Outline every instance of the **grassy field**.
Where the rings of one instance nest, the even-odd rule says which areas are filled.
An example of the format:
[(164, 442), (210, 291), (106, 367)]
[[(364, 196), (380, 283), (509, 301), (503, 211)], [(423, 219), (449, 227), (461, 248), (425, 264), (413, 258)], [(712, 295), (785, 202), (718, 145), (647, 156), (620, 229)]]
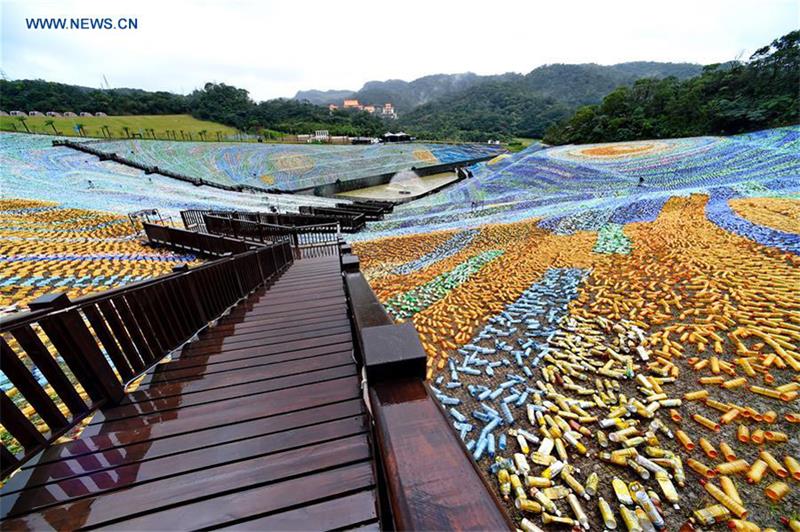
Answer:
[[(57, 117), (53, 118), (44, 116), (26, 117), (24, 126), (15, 116), (0, 116), (0, 130), (9, 131), (26, 132), (25, 125), (31, 133), (72, 136), (79, 136), (103, 138), (123, 138), (134, 137), (166, 139), (185, 140), (207, 140), (233, 140), (238, 130), (221, 124), (196, 119), (189, 115), (138, 115), (132, 116), (83, 117)], [(77, 125), (83, 125), (82, 134), (77, 130)], [(53, 124), (48, 124), (51, 119)]]
[(538, 141), (540, 139), (522, 138), (514, 138), (514, 140), (506, 144), (506, 148), (511, 152), (518, 152), (526, 148), (531, 144)]

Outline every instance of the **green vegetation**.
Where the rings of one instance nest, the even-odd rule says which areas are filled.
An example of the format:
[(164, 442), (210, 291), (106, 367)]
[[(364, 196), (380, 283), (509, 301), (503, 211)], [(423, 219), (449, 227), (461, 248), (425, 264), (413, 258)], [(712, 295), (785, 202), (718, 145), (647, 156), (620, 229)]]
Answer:
[[(128, 89), (99, 90), (38, 80), (0, 80), (0, 108), (7, 112), (12, 110), (49, 112), (103, 112), (121, 118), (127, 115), (163, 115), (188, 114), (197, 119), (215, 122), (192, 130), (192, 139), (217, 140), (217, 132), (222, 136), (232, 128), (258, 134), (265, 130), (296, 134), (326, 129), (333, 135), (378, 135), (386, 130), (382, 120), (365, 112), (337, 110), (331, 113), (327, 108), (293, 100), (278, 99), (255, 103), (246, 90), (224, 84), (207, 83), (203, 88), (186, 95)], [(181, 125), (173, 122), (171, 117), (158, 124), (118, 124), (117, 128), (108, 121), (95, 122), (95, 117), (79, 117), (64, 126), (56, 118), (54, 126), (65, 134), (81, 135), (74, 128), (82, 124), (85, 136), (105, 136), (101, 126), (108, 125), (114, 137), (127, 135), (120, 128), (129, 127), (131, 134), (136, 133), (148, 138), (171, 138), (180, 140)], [(13, 117), (3, 117), (2, 129), (26, 131), (26, 124), (34, 132), (54, 133), (51, 125), (41, 123), (34, 117), (20, 121)]]
[[(0, 116), (0, 130), (26, 132), (42, 134), (107, 138), (144, 138), (198, 140), (229, 140), (237, 134), (237, 129), (217, 123), (197, 119), (189, 115), (144, 115), (138, 116), (76, 117), (54, 117), (40, 116), (26, 117)], [(24, 118), (24, 124), (18, 118)]]
[(539, 139), (523, 138), (518, 137), (508, 141), (505, 145), (506, 149), (513, 153), (518, 152), (523, 150), (535, 142), (539, 142)]
[(542, 66), (525, 75), (512, 74), (490, 77), (479, 77), (467, 88), (417, 107), (409, 113), (401, 115), (397, 127), (422, 138), (448, 139), (479, 141), (490, 139), (509, 140), (514, 137), (541, 137), (547, 128), (571, 115), (579, 106), (600, 102), (604, 96), (617, 87), (631, 84), (642, 77), (658, 77), (673, 76), (684, 78), (701, 73), (700, 65), (645, 62), (637, 62), (606, 66), (591, 64), (569, 65), (559, 64)]
[(226, 124), (249, 131), (259, 131), (264, 128), (295, 134), (312, 132), (316, 130), (328, 130), (331, 135), (377, 135), (383, 133), (385, 128), (382, 120), (365, 112), (337, 110), (330, 112), (327, 108), (293, 100), (279, 99), (264, 101), (257, 104), (250, 99), (246, 90), (223, 84), (207, 83), (202, 90), (195, 91), (189, 97), (193, 116)]
[(672, 77), (661, 80), (646, 79), (638, 81), (631, 87), (618, 88), (605, 97), (601, 104), (582, 107), (568, 120), (549, 129), (543, 140), (550, 144), (585, 143), (721, 134), (725, 135), (800, 123), (800, 31), (793, 31), (755, 52), (747, 62), (724, 65), (709, 65), (699, 77), (683, 81)]

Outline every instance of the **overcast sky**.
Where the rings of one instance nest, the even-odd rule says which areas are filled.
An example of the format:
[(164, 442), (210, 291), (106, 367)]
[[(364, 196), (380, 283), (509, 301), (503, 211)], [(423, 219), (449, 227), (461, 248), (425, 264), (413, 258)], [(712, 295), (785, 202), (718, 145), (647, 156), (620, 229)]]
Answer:
[[(593, 62), (605, 64), (637, 60), (710, 63), (748, 56), (757, 48), (800, 26), (800, 0), (637, 0), (473, 1), (415, 0), (389, 1), (243, 0), (213, 1), (158, 0), (2, 1), (2, 70), (8, 79), (37, 78), (100, 88), (104, 74), (112, 87), (130, 87), (186, 93), (212, 80), (247, 88), (255, 100), (294, 95), (298, 89), (358, 89), (365, 81), (395, 78), (409, 80), (428, 74), (472, 71), (481, 74), (528, 71), (543, 64)], [(58, 30), (26, 29), (27, 17), (127, 17), (139, 19), (137, 30)]]

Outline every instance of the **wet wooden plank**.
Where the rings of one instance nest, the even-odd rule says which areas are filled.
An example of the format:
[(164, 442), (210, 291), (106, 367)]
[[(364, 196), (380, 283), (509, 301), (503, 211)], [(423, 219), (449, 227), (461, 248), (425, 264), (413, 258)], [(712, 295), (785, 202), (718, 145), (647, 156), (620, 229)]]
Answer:
[[(172, 396), (182, 395), (185, 400), (192, 400), (191, 396), (197, 394), (203, 395), (207, 392), (214, 392), (221, 388), (228, 388), (231, 396), (240, 394), (241, 386), (269, 379), (275, 381), (272, 385), (278, 387), (288, 387), (327, 379), (329, 375), (336, 375), (345, 365), (355, 372), (355, 368), (349, 361), (344, 364), (335, 364), (329, 359), (322, 366), (329, 366), (330, 369), (316, 369), (312, 371), (305, 364), (301, 365), (304, 370), (289, 374), (288, 369), (280, 364), (273, 364), (244, 368), (238, 371), (234, 371), (212, 374), (205, 378), (186, 381), (166, 383), (156, 387), (139, 390), (128, 395), (122, 405), (152, 401), (156, 401)], [(315, 358), (292, 360), (288, 363), (314, 362)], [(349, 353), (333, 353), (346, 355), (349, 359)], [(275, 367), (281, 367), (277, 375)]]
[[(201, 528), (267, 512), (351, 490), (370, 487), (373, 482), (369, 450), (366, 437), (362, 435), (293, 450), (273, 455), (269, 460), (255, 459), (222, 466), (210, 471), (200, 471), (83, 499), (80, 503), (50, 507), (42, 511), (7, 520), (3, 525), (9, 529), (66, 529), (108, 527), (116, 523), (115, 528), (123, 530), (181, 530)], [(211, 499), (206, 498), (230, 491), (234, 492)], [(343, 467), (336, 467), (350, 462), (362, 462)], [(145, 514), (133, 518), (138, 513)]]
[[(104, 433), (144, 429), (161, 423), (169, 424), (181, 421), (196, 430), (207, 426), (210, 419), (218, 419), (221, 415), (233, 418), (254, 405), (262, 415), (274, 415), (328, 403), (347, 400), (358, 397), (359, 389), (359, 380), (354, 376), (291, 389), (252, 395), (245, 397), (164, 412), (155, 414), (115, 420), (107, 423), (92, 423), (83, 432), (88, 436)], [(102, 417), (102, 412), (95, 417)]]
[[(128, 454), (137, 455), (143, 459), (169, 455), (225, 441), (238, 439), (261, 433), (266, 434), (315, 424), (323, 420), (332, 420), (362, 414), (363, 406), (358, 398), (324, 405), (273, 416), (262, 416), (256, 407), (238, 419), (231, 420), (231, 416), (210, 419), (206, 427), (195, 431), (193, 426), (180, 427), (180, 422), (155, 426), (145, 431), (130, 431), (86, 437), (49, 448), (33, 461), (23, 466), (22, 472), (14, 476), (3, 490), (18, 491), (28, 485), (29, 479), (23, 476), (24, 472), (60, 462), (65, 463), (65, 470), (55, 469), (54, 478), (61, 478), (72, 475), (72, 463), (79, 462), (81, 467), (104, 467), (96, 464), (124, 464)], [(191, 440), (180, 438), (191, 433)], [(43, 482), (33, 481), (33, 485)], [(89, 455), (102, 455), (95, 458)], [(50, 478), (48, 474), (41, 478)]]
[(222, 528), (222, 530), (255, 531), (275, 530), (294, 531), (348, 529), (363, 523), (377, 520), (376, 501), (376, 492), (373, 488), (363, 491), (291, 510), (241, 522)]
[(252, 330), (273, 331), (279, 331), (286, 327), (291, 327), (293, 324), (300, 323), (308, 325), (331, 322), (341, 320), (342, 316), (346, 314), (346, 310), (337, 308), (335, 311), (316, 314), (305, 315), (301, 321), (296, 318), (289, 318), (279, 321), (252, 322), (248, 323), (231, 321), (219, 324), (205, 331), (200, 337), (201, 339), (205, 338), (221, 336), (232, 334), (245, 333)]
[[(227, 386), (189, 395), (175, 393), (154, 398), (148, 401), (141, 401), (107, 409), (102, 412), (102, 419), (91, 423), (95, 424), (135, 416), (152, 414), (177, 408), (184, 409), (203, 404), (216, 403), (267, 392), (272, 390), (294, 388), (320, 381), (312, 374), (318, 370), (340, 367), (341, 371), (326, 375), (329, 379), (355, 375), (356, 369), (349, 354), (339, 353), (305, 360), (291, 361), (262, 368), (262, 377), (256, 381)], [(238, 377), (245, 378), (253, 374), (251, 370)], [(162, 386), (153, 391), (159, 390)]]
[(342, 301), (335, 300), (324, 305), (311, 308), (302, 308), (292, 311), (288, 310), (278, 313), (272, 313), (268, 315), (262, 314), (261, 315), (253, 313), (242, 317), (241, 323), (257, 322), (266, 324), (267, 323), (281, 322), (289, 320), (293, 321), (305, 317), (326, 312), (330, 312), (334, 309), (338, 309), (337, 312), (347, 312), (346, 303)]
[(180, 355), (180, 360), (186, 360), (196, 355), (202, 357), (207, 356), (222, 355), (234, 357), (238, 354), (242, 354), (247, 353), (255, 355), (261, 355), (300, 350), (352, 341), (352, 335), (349, 331), (345, 333), (329, 334), (303, 339), (298, 339), (280, 344), (262, 345), (258, 345), (247, 347), (240, 345), (234, 349), (230, 349), (224, 352), (208, 353), (204, 354), (198, 353), (191, 354), (184, 357), (183, 351)]
[[(8, 511), (7, 515), (12, 517), (19, 514), (45, 508), (88, 496), (102, 497), (104, 493), (118, 489), (133, 490), (146, 482), (158, 487), (172, 477), (206, 470), (213, 475), (225, 470), (251, 466), (256, 459), (270, 461), (276, 458), (274, 454), (328, 442), (335, 448), (335, 440), (364, 435), (366, 428), (364, 419), (356, 417), (286, 431), (275, 434), (259, 435), (245, 439), (221, 442), (217, 445), (183, 452), (178, 457), (170, 456), (144, 461), (135, 459), (136, 454), (128, 454), (129, 463), (118, 465), (107, 471), (99, 470), (88, 472), (0, 497), (0, 505)], [(182, 436), (186, 440), (191, 439), (193, 434)], [(250, 462), (242, 465), (241, 460)]]
[(237, 370), (243, 370), (290, 360), (306, 358), (339, 352), (351, 352), (352, 344), (345, 342), (304, 349), (273, 353), (268, 350), (245, 350), (238, 352), (236, 357), (216, 357), (212, 355), (184, 360), (179, 359), (159, 367), (144, 383), (152, 386), (169, 382), (198, 379), (205, 376)]
[[(276, 338), (288, 337), (303, 333), (313, 333), (333, 328), (339, 328), (351, 325), (349, 321), (346, 317), (337, 316), (335, 319), (329, 319), (328, 321), (307, 323), (305, 320), (288, 324), (281, 328), (252, 328), (239, 331), (235, 333), (222, 331), (224, 334), (210, 334), (202, 336), (196, 341), (192, 347), (200, 349), (207, 342), (213, 345), (223, 341), (230, 343), (236, 343), (258, 339), (270, 340)], [(188, 353), (192, 349), (186, 349), (183, 353)]]
[(283, 508), (308, 504), (349, 491), (372, 488), (374, 484), (370, 462), (363, 462), (343, 467), (232, 494), (202, 502), (183, 506), (157, 513), (121, 522), (108, 527), (109, 530), (151, 529), (155, 527), (165, 526), (171, 530), (183, 527), (196, 529), (216, 527), (248, 517), (278, 511)]
[(339, 334), (351, 335), (349, 323), (341, 323), (335, 327), (319, 331), (307, 331), (276, 337), (272, 335), (263, 338), (256, 334), (209, 339), (191, 344), (181, 352), (181, 358), (193, 356), (201, 356), (212, 353), (224, 353), (246, 349), (258, 348), (273, 345), (283, 345), (295, 341), (310, 340), (328, 337)]

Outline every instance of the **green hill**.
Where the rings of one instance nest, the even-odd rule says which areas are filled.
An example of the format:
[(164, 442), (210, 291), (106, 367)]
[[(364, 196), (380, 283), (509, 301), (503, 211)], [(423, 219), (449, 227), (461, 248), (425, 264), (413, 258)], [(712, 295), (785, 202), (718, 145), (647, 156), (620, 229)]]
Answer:
[[(25, 117), (24, 125), (16, 116), (0, 116), (0, 130), (71, 136), (80, 136), (104, 138), (128, 138), (133, 137), (186, 140), (200, 140), (204, 137), (209, 140), (232, 140), (237, 133), (237, 129), (214, 122), (197, 119), (189, 115), (156, 115), (89, 117), (53, 117), (41, 116)], [(83, 126), (81, 131), (77, 131), (79, 124)]]

